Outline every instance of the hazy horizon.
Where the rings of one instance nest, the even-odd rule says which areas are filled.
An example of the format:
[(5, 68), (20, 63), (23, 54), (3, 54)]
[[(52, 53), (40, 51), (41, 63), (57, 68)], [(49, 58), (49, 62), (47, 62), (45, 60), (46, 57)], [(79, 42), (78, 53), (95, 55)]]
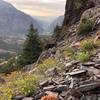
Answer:
[(31, 15), (32, 16), (37, 16), (47, 20), (48, 19), (53, 19), (55, 17), (60, 16), (64, 14), (65, 5), (65, 1), (67, 0), (3, 0), (10, 3), (16, 7), (18, 9), (26, 13), (27, 14)]

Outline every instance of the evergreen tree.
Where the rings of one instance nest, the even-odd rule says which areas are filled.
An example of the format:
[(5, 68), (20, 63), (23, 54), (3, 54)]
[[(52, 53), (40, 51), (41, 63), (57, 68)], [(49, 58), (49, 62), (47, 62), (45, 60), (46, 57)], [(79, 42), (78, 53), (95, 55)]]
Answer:
[(36, 62), (42, 51), (42, 45), (40, 41), (38, 36), (38, 32), (36, 28), (35, 30), (32, 23), (30, 26), (29, 32), (26, 36), (26, 41), (25, 41), (22, 53), (18, 58), (17, 63), (18, 67), (22, 66), (20, 67), (22, 67), (26, 65), (31, 64), (35, 62)]
[(56, 26), (53, 33), (54, 33), (53, 36), (55, 38), (59, 38), (60, 36), (61, 30), (61, 26), (57, 25)]

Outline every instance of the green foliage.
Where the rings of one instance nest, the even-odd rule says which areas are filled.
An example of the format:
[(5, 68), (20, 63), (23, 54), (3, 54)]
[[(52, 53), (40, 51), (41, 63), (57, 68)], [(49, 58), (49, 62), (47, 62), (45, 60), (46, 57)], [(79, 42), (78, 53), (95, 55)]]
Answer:
[(74, 52), (72, 48), (67, 48), (63, 53), (64, 56), (71, 57), (71, 59), (74, 55)]
[(82, 62), (87, 62), (90, 58), (90, 54), (87, 52), (83, 52), (79, 53), (76, 57), (76, 59)]
[[(12, 100), (12, 97), (14, 97), (18, 95), (22, 95), (27, 96), (30, 94), (35, 92), (38, 88), (41, 77), (37, 75), (31, 74), (33, 75), (25, 75), (21, 74), (21, 75), (16, 76), (18, 77), (14, 76), (13, 75), (12, 80), (7, 83), (7, 85), (5, 84), (1, 86), (0, 87), (0, 100)], [(18, 74), (20, 74), (19, 72)]]
[(0, 54), (0, 58), (7, 60), (11, 58), (14, 54), (9, 52), (1, 52)]
[(56, 67), (57, 63), (57, 61), (53, 59), (49, 58), (50, 59), (45, 59), (47, 60), (43, 61), (43, 63), (38, 65), (38, 69), (39, 73), (43, 73), (50, 68)]
[(90, 51), (91, 50), (94, 48), (93, 41), (91, 40), (84, 40), (81, 42), (81, 46), (83, 49), (84, 50)]
[(53, 37), (58, 38), (60, 37), (61, 30), (61, 26), (57, 25), (56, 24), (56, 28), (55, 26)]
[(79, 25), (79, 27), (77, 29), (77, 34), (80, 35), (86, 35), (93, 30), (94, 25), (94, 21), (89, 19), (84, 18)]
[(15, 62), (15, 59), (12, 58), (0, 68), (0, 73), (6, 73), (4, 74), (12, 72), (14, 69), (13, 63)]
[(27, 35), (26, 40), (24, 44), (22, 54), (18, 57), (17, 64), (17, 65), (19, 68), (29, 64), (31, 64), (35, 62), (36, 62), (36, 61), (41, 53), (42, 51), (42, 44), (40, 40), (39, 41), (38, 33), (36, 29), (35, 30), (32, 23), (30, 26), (29, 33)]

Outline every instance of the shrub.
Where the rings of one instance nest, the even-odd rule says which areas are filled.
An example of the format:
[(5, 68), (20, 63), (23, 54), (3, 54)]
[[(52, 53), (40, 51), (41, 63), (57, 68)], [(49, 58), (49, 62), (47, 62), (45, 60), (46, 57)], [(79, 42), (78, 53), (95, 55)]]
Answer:
[(84, 50), (88, 50), (88, 51), (93, 49), (94, 47), (93, 42), (90, 40), (85, 40), (81, 42), (81, 46)]
[(69, 57), (73, 57), (74, 56), (74, 52), (72, 48), (67, 48), (63, 53), (63, 55)]
[(88, 52), (83, 52), (79, 53), (76, 57), (76, 59), (82, 62), (87, 62), (90, 58), (90, 56)]
[(41, 78), (40, 76), (36, 75), (32, 74), (34, 75), (21, 75), (23, 76), (19, 75), (21, 76), (16, 78), (14, 76), (13, 79), (8, 82), (6, 86), (6, 84), (1, 86), (0, 89), (0, 100), (12, 100), (12, 97), (19, 95), (23, 95), (26, 96), (30, 94), (35, 92), (38, 88), (38, 85)]
[(11, 72), (12, 70), (12, 65), (11, 65), (8, 63), (4, 64), (0, 69), (0, 73), (5, 73), (6, 74)]
[(84, 18), (79, 25), (79, 27), (77, 29), (77, 34), (80, 35), (85, 35), (92, 31), (94, 26), (94, 21), (89, 19)]
[(43, 63), (38, 65), (38, 71), (41, 73), (43, 73), (50, 68), (52, 68), (56, 66), (57, 65), (57, 61), (53, 59), (49, 58), (50, 59), (45, 59), (47, 60), (43, 61)]
[(13, 65), (15, 61), (15, 60), (16, 59), (12, 58), (0, 68), (0, 73), (6, 73), (4, 74), (9, 73), (13, 71), (14, 71), (14, 66)]

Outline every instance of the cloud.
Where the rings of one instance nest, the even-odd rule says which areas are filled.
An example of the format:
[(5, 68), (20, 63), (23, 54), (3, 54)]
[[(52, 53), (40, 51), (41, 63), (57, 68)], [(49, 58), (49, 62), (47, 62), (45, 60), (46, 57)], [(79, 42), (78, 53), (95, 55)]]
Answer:
[(33, 16), (56, 16), (64, 14), (65, 2), (67, 0), (4, 0), (11, 3), (18, 9)]

